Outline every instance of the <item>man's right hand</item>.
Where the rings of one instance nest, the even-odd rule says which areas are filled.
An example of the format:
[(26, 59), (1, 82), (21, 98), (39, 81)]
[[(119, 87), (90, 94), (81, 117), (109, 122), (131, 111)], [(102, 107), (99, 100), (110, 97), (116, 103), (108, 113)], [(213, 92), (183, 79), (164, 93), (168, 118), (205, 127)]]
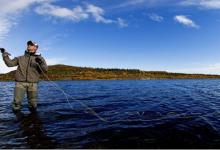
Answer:
[(1, 52), (3, 55), (3, 57), (10, 56), (12, 55), (7, 52), (6, 51), (4, 48), (0, 48)]
[(3, 52), (4, 54), (5, 50), (4, 48), (0, 48), (2, 54)]

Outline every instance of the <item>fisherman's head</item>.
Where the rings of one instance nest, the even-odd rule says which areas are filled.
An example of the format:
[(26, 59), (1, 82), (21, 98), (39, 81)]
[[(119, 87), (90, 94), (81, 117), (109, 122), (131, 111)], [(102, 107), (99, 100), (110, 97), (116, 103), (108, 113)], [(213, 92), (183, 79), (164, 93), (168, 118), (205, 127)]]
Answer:
[(37, 43), (32, 41), (28, 41), (27, 44), (27, 51), (30, 53), (34, 53), (32, 54), (36, 53), (36, 52), (38, 48), (38, 44)]

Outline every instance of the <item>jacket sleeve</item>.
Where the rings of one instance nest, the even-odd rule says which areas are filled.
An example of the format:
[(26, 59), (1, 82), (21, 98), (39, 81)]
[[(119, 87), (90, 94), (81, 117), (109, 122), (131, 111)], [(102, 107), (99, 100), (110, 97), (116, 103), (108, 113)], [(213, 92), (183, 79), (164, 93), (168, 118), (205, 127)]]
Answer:
[(13, 67), (18, 65), (18, 59), (16, 56), (14, 59), (10, 59), (7, 53), (3, 53), (2, 56), (5, 63), (8, 67)]
[(48, 67), (46, 62), (44, 58), (42, 57), (39, 58), (43, 61), (42, 62), (40, 65), (41, 69), (45, 72), (49, 71), (48, 70)]

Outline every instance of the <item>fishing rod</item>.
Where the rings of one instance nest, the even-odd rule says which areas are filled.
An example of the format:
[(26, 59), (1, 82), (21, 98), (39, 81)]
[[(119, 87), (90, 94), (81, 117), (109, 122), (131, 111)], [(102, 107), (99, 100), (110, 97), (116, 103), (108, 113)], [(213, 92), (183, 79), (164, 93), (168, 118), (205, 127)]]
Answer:
[(75, 101), (79, 103), (83, 106), (88, 110), (95, 116), (99, 119), (104, 122), (108, 122), (107, 120), (99, 115), (91, 108), (81, 101), (73, 98), (72, 96), (68, 94), (56, 83), (49, 78), (43, 70), (41, 66), (37, 63), (38, 66), (43, 75), (53, 86), (54, 87), (55, 87), (65, 95), (66, 100), (68, 103), (72, 110), (74, 110), (71, 104), (70, 104), (68, 96)]
[[(84, 103), (80, 101), (75, 99), (70, 95), (65, 92), (60, 86), (51, 80), (50, 79), (43, 70), (39, 64), (38, 62), (37, 64), (44, 77), (46, 77), (46, 79), (54, 86), (52, 87), (56, 87), (59, 91), (61, 91), (65, 97), (66, 100), (71, 109), (74, 110), (71, 104), (70, 103), (69, 98), (67, 97), (69, 97), (75, 101), (79, 103), (92, 113), (92, 114), (102, 121), (107, 122), (108, 122), (108, 121), (99, 115), (91, 108)], [(4, 48), (0, 48), (1, 53), (5, 55), (11, 56), (11, 54), (7, 52), (6, 51)]]

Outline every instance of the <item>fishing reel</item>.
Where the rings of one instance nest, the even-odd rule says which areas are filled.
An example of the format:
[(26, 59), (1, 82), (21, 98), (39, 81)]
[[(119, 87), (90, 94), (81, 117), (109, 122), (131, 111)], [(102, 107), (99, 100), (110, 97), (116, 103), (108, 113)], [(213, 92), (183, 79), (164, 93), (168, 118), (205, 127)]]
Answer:
[(4, 54), (5, 50), (4, 48), (0, 48), (2, 54), (3, 52)]

